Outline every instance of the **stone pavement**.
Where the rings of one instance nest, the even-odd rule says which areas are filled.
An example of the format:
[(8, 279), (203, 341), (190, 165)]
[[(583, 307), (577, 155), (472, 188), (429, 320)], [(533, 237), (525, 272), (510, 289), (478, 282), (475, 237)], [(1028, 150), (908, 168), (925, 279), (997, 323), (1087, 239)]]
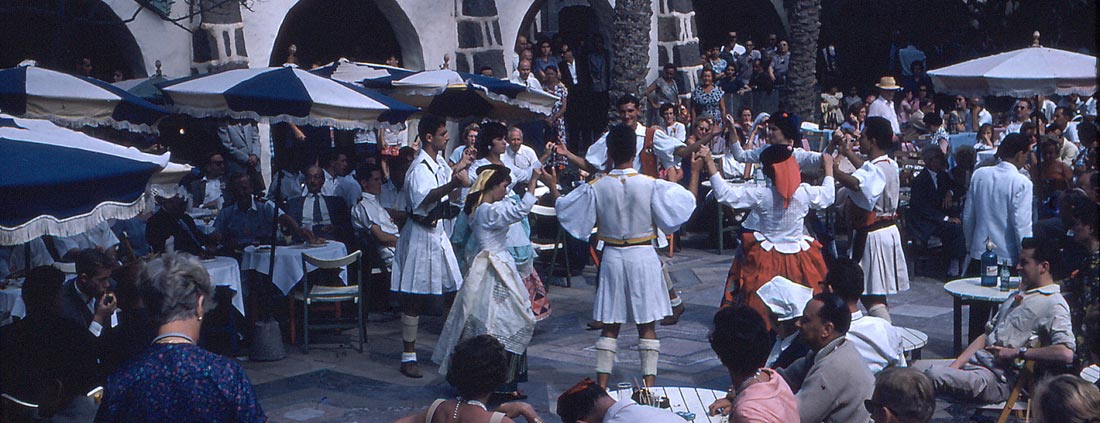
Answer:
[[(454, 395), (429, 358), (445, 317), (423, 317), (417, 351), (425, 378), (409, 379), (398, 372), (401, 345), (399, 321), (368, 323), (368, 343), (363, 354), (340, 344), (316, 345), (305, 355), (296, 347), (288, 346), (289, 358), (275, 362), (247, 362), (243, 363), (271, 422), (388, 422), (426, 407), (434, 399)], [(684, 248), (668, 261), (668, 269), (688, 308), (677, 326), (657, 326), (662, 345), (658, 386), (686, 386), (725, 390), (730, 379), (706, 342), (711, 317), (718, 307), (732, 251), (717, 255), (713, 249)], [(587, 267), (582, 277), (574, 277), (572, 287), (550, 286), (552, 315), (538, 325), (529, 349), (529, 381), (520, 385), (531, 403), (547, 422), (559, 421), (552, 413), (557, 395), (584, 377), (594, 377), (594, 344), (599, 332), (584, 330), (591, 315), (591, 299), (594, 294), (594, 266)], [(929, 342), (922, 352), (925, 359), (951, 357), (951, 298), (942, 290), (942, 281), (926, 277), (916, 277), (909, 291), (890, 298), (894, 324), (919, 329), (929, 335)], [(633, 328), (624, 326), (620, 340), (620, 351), (611, 384), (641, 377), (636, 349), (637, 333)], [(968, 407), (940, 401), (935, 422), (965, 422), (972, 412)], [(685, 240), (686, 247), (695, 243)]]

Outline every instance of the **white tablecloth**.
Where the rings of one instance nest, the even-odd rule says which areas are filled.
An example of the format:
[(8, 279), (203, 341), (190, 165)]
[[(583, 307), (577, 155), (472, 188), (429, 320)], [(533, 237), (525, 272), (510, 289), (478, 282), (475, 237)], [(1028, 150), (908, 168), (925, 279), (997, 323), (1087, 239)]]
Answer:
[[(670, 413), (687, 412), (695, 414), (694, 423), (728, 423), (728, 417), (707, 415), (709, 405), (718, 399), (726, 397), (726, 391), (721, 391), (701, 388), (679, 387), (654, 387), (649, 390), (659, 396), (669, 397)], [(610, 390), (609, 396), (617, 401), (621, 398), (629, 398), (632, 394), (632, 389)]]
[[(310, 265), (307, 269), (303, 269), (301, 256), (303, 252), (317, 258), (332, 259), (347, 256), (347, 251), (345, 245), (337, 241), (327, 241), (325, 245), (318, 246), (298, 245), (277, 247), (275, 251), (276, 255), (274, 273), (271, 278), (273, 284), (286, 294), (299, 282), (307, 271), (315, 270), (316, 268)], [(265, 274), (269, 273), (271, 250), (264, 248), (258, 250), (253, 245), (245, 248), (242, 257), (241, 270), (253, 270)], [(340, 273), (340, 278), (347, 284), (347, 272), (345, 268)]]
[(215, 286), (226, 286), (233, 290), (232, 305), (240, 312), (242, 316), (246, 315), (245, 311), (241, 285), (240, 268), (236, 260), (228, 257), (217, 257), (207, 260), (202, 260), (202, 264), (210, 276)]
[[(994, 303), (1001, 303), (1008, 299), (1015, 291), (1003, 291), (996, 287), (985, 287), (980, 285), (980, 278), (973, 277), (954, 280), (944, 285), (944, 288), (949, 294), (962, 300), (979, 301), (984, 301)], [(1012, 281), (1019, 281), (1020, 277), (1012, 277)]]

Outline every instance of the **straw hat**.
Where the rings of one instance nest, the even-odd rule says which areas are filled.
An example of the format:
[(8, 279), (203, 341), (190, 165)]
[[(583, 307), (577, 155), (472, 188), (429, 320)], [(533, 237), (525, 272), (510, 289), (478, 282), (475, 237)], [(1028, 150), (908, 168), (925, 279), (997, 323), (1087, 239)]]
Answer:
[(890, 76), (885, 76), (880, 78), (880, 82), (876, 85), (879, 89), (888, 90), (899, 90), (903, 87), (897, 85), (895, 79)]

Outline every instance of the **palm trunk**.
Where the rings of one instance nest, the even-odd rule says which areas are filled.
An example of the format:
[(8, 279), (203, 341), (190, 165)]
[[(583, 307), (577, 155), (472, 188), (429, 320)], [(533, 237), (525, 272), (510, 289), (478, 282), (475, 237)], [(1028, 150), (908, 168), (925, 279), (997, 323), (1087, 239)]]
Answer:
[(791, 30), (789, 43), (791, 52), (787, 81), (787, 89), (781, 99), (781, 108), (795, 114), (806, 120), (814, 119), (816, 107), (816, 54), (820, 28), (821, 0), (783, 0), (787, 11)]
[[(645, 86), (645, 79), (648, 68), (650, 38), (651, 0), (617, 0), (615, 7), (615, 16), (613, 24), (610, 88), (611, 105), (621, 96), (628, 93), (639, 97)], [(640, 101), (639, 107), (644, 108), (646, 101)], [(613, 107), (611, 113), (615, 112)]]

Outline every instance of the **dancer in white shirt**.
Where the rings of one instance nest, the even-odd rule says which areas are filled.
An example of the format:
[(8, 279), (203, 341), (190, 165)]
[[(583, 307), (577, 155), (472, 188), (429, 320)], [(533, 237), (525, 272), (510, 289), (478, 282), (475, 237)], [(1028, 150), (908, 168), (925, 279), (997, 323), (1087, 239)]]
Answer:
[(403, 350), (400, 367), (402, 374), (414, 378), (423, 377), (417, 362), (415, 347), (416, 337), (423, 298), (428, 295), (440, 295), (459, 290), (462, 280), (455, 257), (442, 221), (449, 216), (448, 198), (458, 200), (459, 188), (470, 185), (466, 169), (452, 170), (441, 152), (447, 145), (448, 138), (445, 121), (429, 114), (421, 118), (418, 127), (419, 137), (425, 141), (423, 147), (408, 169), (403, 192), (408, 200), (408, 219), (398, 239), (391, 276), (391, 290), (401, 294)]
[(606, 386), (612, 371), (620, 325), (629, 322), (636, 323), (639, 334), (639, 349), (643, 378), (648, 386), (652, 386), (656, 377), (660, 343), (656, 336), (655, 322), (673, 313), (661, 272), (661, 263), (652, 245), (657, 229), (670, 233), (678, 229), (691, 215), (695, 207), (695, 200), (692, 194), (674, 181), (665, 181), (641, 175), (632, 167), (636, 154), (635, 131), (626, 125), (613, 125), (606, 137), (607, 152), (615, 167), (606, 175), (580, 187), (556, 201), (557, 214), (562, 226), (575, 238), (587, 240), (598, 220), (600, 229), (597, 235), (605, 244), (593, 314), (593, 318), (604, 323), (601, 335), (597, 342), (597, 379), (601, 386)]

